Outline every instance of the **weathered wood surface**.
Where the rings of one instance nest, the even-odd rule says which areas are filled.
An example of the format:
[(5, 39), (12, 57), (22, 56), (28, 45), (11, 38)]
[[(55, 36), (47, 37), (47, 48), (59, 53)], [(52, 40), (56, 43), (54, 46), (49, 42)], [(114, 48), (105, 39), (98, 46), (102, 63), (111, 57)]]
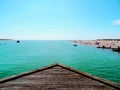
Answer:
[(120, 90), (120, 86), (111, 82), (100, 79), (87, 74), (80, 71), (75, 70), (67, 67), (56, 64), (57, 65), (52, 65), (52, 66), (40, 69), (26, 73), (13, 77), (2, 80), (0, 80), (0, 90)]

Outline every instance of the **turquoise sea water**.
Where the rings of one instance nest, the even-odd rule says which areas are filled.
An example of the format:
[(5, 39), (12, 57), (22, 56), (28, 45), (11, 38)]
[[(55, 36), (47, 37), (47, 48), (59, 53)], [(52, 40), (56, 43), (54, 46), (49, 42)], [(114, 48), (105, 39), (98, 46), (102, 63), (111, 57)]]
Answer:
[(113, 52), (110, 50), (106, 50), (100, 49), (90, 46), (83, 45), (79, 45), (76, 47), (74, 47), (72, 42), (66, 41), (49, 41), (29, 40), (25, 40), (18, 43), (15, 42), (17, 41), (0, 41), (0, 78), (3, 78), (18, 74), (27, 71), (34, 70), (34, 69), (49, 65), (50, 64), (58, 63), (69, 66), (82, 71), (98, 76), (114, 82), (120, 83), (120, 54), (115, 52)]

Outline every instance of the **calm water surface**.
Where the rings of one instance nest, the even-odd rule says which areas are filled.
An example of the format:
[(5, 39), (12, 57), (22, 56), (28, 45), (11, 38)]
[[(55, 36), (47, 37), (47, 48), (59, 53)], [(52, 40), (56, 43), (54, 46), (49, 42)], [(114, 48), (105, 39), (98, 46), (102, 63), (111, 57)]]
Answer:
[(34, 70), (34, 69), (49, 65), (50, 64), (58, 63), (63, 64), (88, 73), (110, 80), (115, 82), (120, 83), (120, 54), (118, 53), (113, 52), (110, 50), (105, 50), (96, 48), (91, 46), (79, 45), (76, 47), (74, 47), (72, 42), (66, 41), (48, 41), (30, 40), (26, 40), (24, 41), (19, 42), (21, 43), (16, 43), (16, 41), (0, 41), (0, 78), (4, 78), (9, 76), (14, 75), (27, 71)]

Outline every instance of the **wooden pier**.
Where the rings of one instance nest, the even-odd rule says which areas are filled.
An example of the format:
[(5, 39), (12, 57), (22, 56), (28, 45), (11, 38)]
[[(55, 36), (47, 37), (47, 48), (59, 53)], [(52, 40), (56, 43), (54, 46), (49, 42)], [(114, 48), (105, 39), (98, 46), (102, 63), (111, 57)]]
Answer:
[(88, 74), (77, 70), (72, 69), (72, 68), (57, 64), (53, 64), (55, 65), (48, 66), (43, 68), (37, 69), (36, 70), (24, 73), (14, 76), (0, 80), (0, 90), (120, 90), (120, 85), (112, 82), (108, 81), (105, 80)]

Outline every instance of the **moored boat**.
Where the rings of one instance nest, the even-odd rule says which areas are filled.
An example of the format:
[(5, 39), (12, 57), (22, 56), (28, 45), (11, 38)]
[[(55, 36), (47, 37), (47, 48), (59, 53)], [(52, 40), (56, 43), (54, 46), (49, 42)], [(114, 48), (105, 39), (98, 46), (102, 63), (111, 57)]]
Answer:
[(116, 52), (120, 52), (120, 48), (113, 48), (112, 51)]
[(77, 44), (73, 44), (73, 46), (77, 46)]
[(20, 43), (19, 39), (18, 41), (17, 39), (17, 43)]

